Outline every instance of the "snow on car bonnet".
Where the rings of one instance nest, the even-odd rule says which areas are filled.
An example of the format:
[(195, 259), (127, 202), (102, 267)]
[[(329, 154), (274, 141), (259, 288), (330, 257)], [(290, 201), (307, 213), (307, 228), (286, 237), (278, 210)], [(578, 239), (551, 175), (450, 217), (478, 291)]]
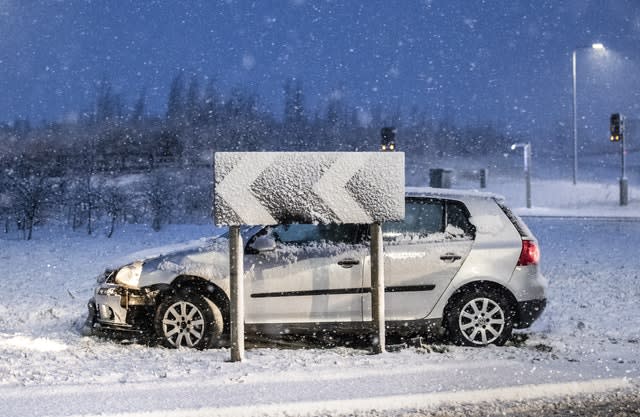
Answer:
[(113, 267), (118, 267), (136, 261), (144, 261), (179, 252), (192, 251), (209, 251), (218, 248), (225, 251), (227, 247), (227, 240), (222, 238), (203, 237), (199, 239), (186, 242), (150, 248), (139, 251), (108, 261), (108, 264)]

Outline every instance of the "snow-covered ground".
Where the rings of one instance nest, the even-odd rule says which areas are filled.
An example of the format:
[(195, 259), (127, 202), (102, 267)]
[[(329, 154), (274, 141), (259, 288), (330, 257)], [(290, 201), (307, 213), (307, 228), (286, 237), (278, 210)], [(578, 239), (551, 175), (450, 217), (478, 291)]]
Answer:
[[(0, 376), (0, 415), (154, 415), (281, 415), (350, 413), (359, 410), (427, 409), (447, 404), (558, 398), (573, 394), (615, 390), (637, 390), (640, 373), (640, 276), (640, 222), (581, 219), (529, 218), (527, 222), (539, 239), (543, 253), (542, 268), (550, 282), (548, 307), (522, 344), (481, 349), (450, 346), (413, 347), (381, 355), (370, 355), (364, 350), (344, 347), (291, 349), (263, 346), (248, 350), (245, 363), (228, 363), (229, 350), (190, 351), (173, 350), (81, 336), (76, 329), (86, 316), (86, 301), (90, 298), (97, 274), (107, 265), (133, 251), (194, 239), (213, 234), (213, 226), (168, 226), (157, 234), (144, 226), (128, 226), (109, 239), (50, 227), (37, 230), (32, 241), (26, 242), (13, 235), (0, 235)], [(549, 203), (548, 210), (577, 209), (601, 204), (612, 209), (616, 218), (627, 209), (616, 208), (617, 196), (600, 200), (602, 185), (595, 185), (584, 204), (578, 201), (571, 208), (571, 198), (581, 196), (572, 186), (550, 182), (558, 190), (543, 192)], [(505, 194), (510, 205), (519, 208), (516, 185), (511, 192), (508, 187), (490, 190)], [(640, 214), (636, 201), (628, 212)], [(609, 215), (603, 208), (599, 215)]]
[(629, 184), (629, 203), (625, 206), (619, 206), (619, 185), (616, 180), (607, 182), (583, 181), (574, 186), (570, 180), (561, 181), (534, 179), (531, 186), (532, 202), (532, 207), (527, 210), (526, 206), (524, 180), (519, 181), (500, 179), (496, 179), (493, 183), (489, 183), (488, 190), (504, 195), (510, 205), (522, 216), (559, 216), (592, 217), (640, 218), (640, 188)]

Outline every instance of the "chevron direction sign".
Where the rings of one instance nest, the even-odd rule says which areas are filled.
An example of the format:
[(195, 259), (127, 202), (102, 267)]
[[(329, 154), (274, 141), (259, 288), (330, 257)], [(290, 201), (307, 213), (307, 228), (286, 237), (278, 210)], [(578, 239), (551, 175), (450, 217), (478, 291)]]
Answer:
[(214, 215), (216, 224), (233, 226), (246, 225), (267, 225), (297, 223), (356, 223), (367, 224), (404, 220), (404, 153), (393, 152), (216, 152), (214, 158), (214, 178), (215, 182)]

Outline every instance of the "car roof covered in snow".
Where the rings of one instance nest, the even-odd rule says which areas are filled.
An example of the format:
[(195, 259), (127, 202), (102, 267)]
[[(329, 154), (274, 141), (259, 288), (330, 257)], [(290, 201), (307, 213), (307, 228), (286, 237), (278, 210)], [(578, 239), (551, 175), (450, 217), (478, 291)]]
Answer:
[(504, 197), (500, 195), (488, 192), (483, 192), (475, 190), (451, 189), (424, 187), (405, 187), (405, 193), (406, 197), (435, 197), (439, 198), (462, 199), (475, 198), (504, 200)]

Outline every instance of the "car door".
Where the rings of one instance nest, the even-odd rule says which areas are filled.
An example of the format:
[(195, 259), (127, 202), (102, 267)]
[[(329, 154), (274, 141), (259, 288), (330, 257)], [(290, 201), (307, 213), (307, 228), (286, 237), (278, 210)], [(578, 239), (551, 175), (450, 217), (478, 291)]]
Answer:
[[(363, 243), (362, 227), (357, 225), (327, 225), (293, 224), (265, 228), (248, 242), (245, 256), (248, 269), (246, 276), (246, 322), (251, 323), (294, 323), (317, 322), (362, 321), (362, 279), (364, 258), (367, 248)], [(264, 245), (265, 240), (271, 244)]]
[[(385, 289), (385, 311), (387, 320), (413, 320), (423, 318), (427, 316), (454, 277), (469, 253), (473, 242), (474, 231), (473, 226), (468, 221), (468, 212), (462, 203), (432, 198), (410, 198), (406, 200), (405, 221), (400, 223), (388, 223), (383, 225)], [(371, 297), (364, 297), (364, 320), (371, 320)], [(370, 286), (370, 259), (366, 256), (363, 286)]]

